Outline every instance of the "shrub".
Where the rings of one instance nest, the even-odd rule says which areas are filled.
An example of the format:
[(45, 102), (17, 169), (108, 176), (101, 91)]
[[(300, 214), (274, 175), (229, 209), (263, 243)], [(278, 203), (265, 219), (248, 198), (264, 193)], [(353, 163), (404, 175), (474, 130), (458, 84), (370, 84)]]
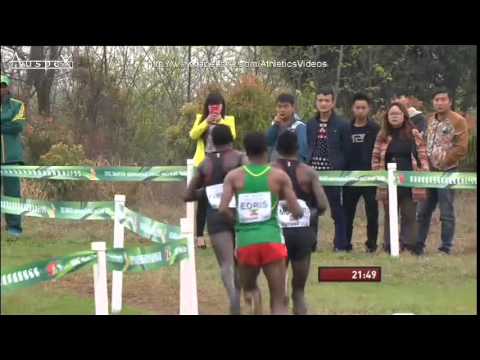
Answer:
[(312, 119), (316, 112), (315, 102), (316, 100), (316, 88), (313, 81), (311, 81), (305, 85), (302, 91), (297, 90), (297, 112), (300, 116), (304, 122), (308, 122), (311, 118)]
[(460, 164), (460, 168), (465, 171), (476, 171), (477, 167), (477, 137), (476, 133), (472, 133), (469, 138), (468, 149), (468, 150), (466, 158), (462, 160)]
[[(84, 193), (89, 193), (92, 189), (92, 184), (88, 181), (56, 181), (34, 180), (23, 188), (24, 197), (33, 197), (39, 199), (64, 200), (79, 200)], [(94, 163), (86, 158), (82, 145), (68, 145), (61, 142), (52, 146), (48, 152), (40, 157), (38, 165), (45, 166), (94, 166)]]
[(238, 82), (230, 90), (226, 95), (227, 108), (228, 114), (235, 116), (236, 122), (236, 128), (237, 136), (236, 143), (242, 148), (243, 138), (248, 132), (257, 131), (265, 132), (270, 126), (275, 113), (275, 100), (270, 89), (258, 78), (252, 75), (241, 76)]

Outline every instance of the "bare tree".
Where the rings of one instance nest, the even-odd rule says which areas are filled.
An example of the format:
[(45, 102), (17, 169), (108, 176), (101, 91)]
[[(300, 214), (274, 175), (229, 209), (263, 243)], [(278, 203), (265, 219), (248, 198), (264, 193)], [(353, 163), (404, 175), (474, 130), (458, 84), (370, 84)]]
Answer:
[(335, 88), (335, 92), (338, 96), (338, 93), (340, 86), (341, 72), (343, 64), (344, 46), (345, 45), (340, 45), (339, 56), (339, 58), (337, 68), (336, 79)]
[[(27, 93), (30, 93), (30, 88), (35, 87), (37, 98), (38, 111), (40, 115), (49, 116), (51, 113), (51, 105), (50, 96), (55, 74), (55, 69), (51, 68), (44, 71), (39, 70), (41, 69), (29, 69), (27, 72)], [(48, 60), (52, 62), (59, 59), (62, 51), (62, 47), (56, 46), (31, 46), (29, 57), (30, 61), (41, 60)]]

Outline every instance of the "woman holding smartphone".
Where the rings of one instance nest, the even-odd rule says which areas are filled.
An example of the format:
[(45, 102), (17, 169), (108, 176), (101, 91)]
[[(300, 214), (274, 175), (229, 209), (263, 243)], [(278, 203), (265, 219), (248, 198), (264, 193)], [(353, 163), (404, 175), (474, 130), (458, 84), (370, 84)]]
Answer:
[[(212, 129), (218, 124), (229, 126), (233, 139), (236, 139), (235, 122), (234, 116), (225, 116), (226, 107), (224, 97), (218, 92), (211, 92), (207, 97), (204, 103), (202, 114), (197, 114), (194, 124), (189, 134), (192, 139), (197, 141), (196, 151), (194, 157), (194, 166), (197, 168), (203, 162), (206, 153), (216, 152), (212, 139)], [(204, 249), (207, 247), (203, 236), (206, 218), (206, 211), (207, 199), (205, 197), (198, 200), (196, 220), (196, 239), (197, 247)]]

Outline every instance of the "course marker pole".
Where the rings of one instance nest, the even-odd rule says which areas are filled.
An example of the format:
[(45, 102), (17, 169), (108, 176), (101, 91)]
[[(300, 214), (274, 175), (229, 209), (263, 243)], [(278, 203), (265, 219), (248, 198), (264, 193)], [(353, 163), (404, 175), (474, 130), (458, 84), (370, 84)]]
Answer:
[[(180, 315), (198, 315), (198, 308), (197, 285), (195, 261), (194, 233), (195, 217), (195, 202), (186, 202), (186, 213), (187, 217), (181, 219), (181, 231), (187, 237), (188, 257), (180, 262)], [(193, 159), (187, 159), (187, 186), (193, 177), (194, 168), (193, 163)]]
[[(124, 211), (126, 198), (125, 195), (120, 194), (116, 194), (114, 200), (115, 207), (114, 218), (114, 248), (124, 248), (124, 242), (125, 230), (124, 226), (119, 221), (124, 218)], [(112, 271), (112, 290), (111, 294), (112, 298), (111, 305), (113, 314), (117, 314), (121, 312), (122, 308), (122, 300), (123, 278), (123, 271)]]
[(108, 299), (107, 276), (106, 247), (106, 242), (91, 242), (91, 249), (97, 252), (97, 262), (93, 266), (94, 289), (95, 305), (95, 315), (108, 315)]
[(399, 238), (398, 215), (398, 210), (397, 187), (395, 177), (396, 163), (388, 163), (387, 167), (388, 171), (388, 199), (389, 213), (390, 247), (390, 252), (391, 256), (398, 257), (399, 255)]

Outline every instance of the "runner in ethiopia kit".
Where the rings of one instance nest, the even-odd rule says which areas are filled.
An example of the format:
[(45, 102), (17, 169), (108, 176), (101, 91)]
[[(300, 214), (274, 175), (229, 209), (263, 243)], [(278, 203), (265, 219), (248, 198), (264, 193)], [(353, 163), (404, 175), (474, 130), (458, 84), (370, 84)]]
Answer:
[(277, 206), (279, 200), (285, 200), (294, 218), (299, 218), (303, 215), (303, 211), (297, 201), (290, 179), (286, 173), (267, 164), (267, 146), (265, 134), (257, 133), (246, 134), (244, 144), (250, 163), (228, 173), (224, 182), (224, 190), (219, 211), (233, 222), (234, 216), (228, 205), (235, 194), (237, 214), (235, 223), (236, 241), (236, 256), (238, 263), (241, 287), (244, 291), (245, 300), (252, 308), (254, 314), (262, 314), (260, 291), (257, 285), (257, 280), (260, 270), (264, 271), (270, 291), (271, 314), (288, 314), (288, 308), (285, 298), (285, 285), (287, 249), (285, 245), (283, 234), (277, 219)]
[[(205, 159), (199, 166), (197, 174), (194, 176), (187, 189), (185, 197), (185, 201), (193, 201), (202, 198), (204, 192), (207, 196), (207, 205), (206, 216), (208, 232), (210, 237), (217, 260), (221, 270), (221, 277), (228, 294), (231, 314), (240, 314), (240, 287), (234, 259), (234, 229), (231, 223), (227, 221), (218, 213), (218, 209), (223, 189), (223, 182), (226, 175), (229, 171), (247, 163), (247, 157), (240, 152), (233, 149), (232, 146), (233, 138), (228, 127), (224, 125), (217, 125), (212, 131), (212, 140), (215, 147), (215, 151), (207, 154)], [(233, 200), (230, 206), (234, 207), (235, 204)]]
[(283, 231), (288, 252), (287, 265), (291, 261), (293, 273), (292, 284), (293, 313), (297, 315), (304, 315), (308, 312), (305, 300), (304, 291), (310, 267), (310, 257), (316, 243), (318, 216), (323, 214), (327, 207), (327, 198), (319, 181), (317, 172), (309, 166), (298, 161), (298, 141), (295, 133), (287, 131), (278, 137), (277, 150), (279, 157), (274, 165), (287, 173), (291, 180), (300, 206), (304, 209), (303, 216), (299, 219), (294, 219), (288, 210), (285, 201), (280, 201), (278, 208), (278, 218)]

